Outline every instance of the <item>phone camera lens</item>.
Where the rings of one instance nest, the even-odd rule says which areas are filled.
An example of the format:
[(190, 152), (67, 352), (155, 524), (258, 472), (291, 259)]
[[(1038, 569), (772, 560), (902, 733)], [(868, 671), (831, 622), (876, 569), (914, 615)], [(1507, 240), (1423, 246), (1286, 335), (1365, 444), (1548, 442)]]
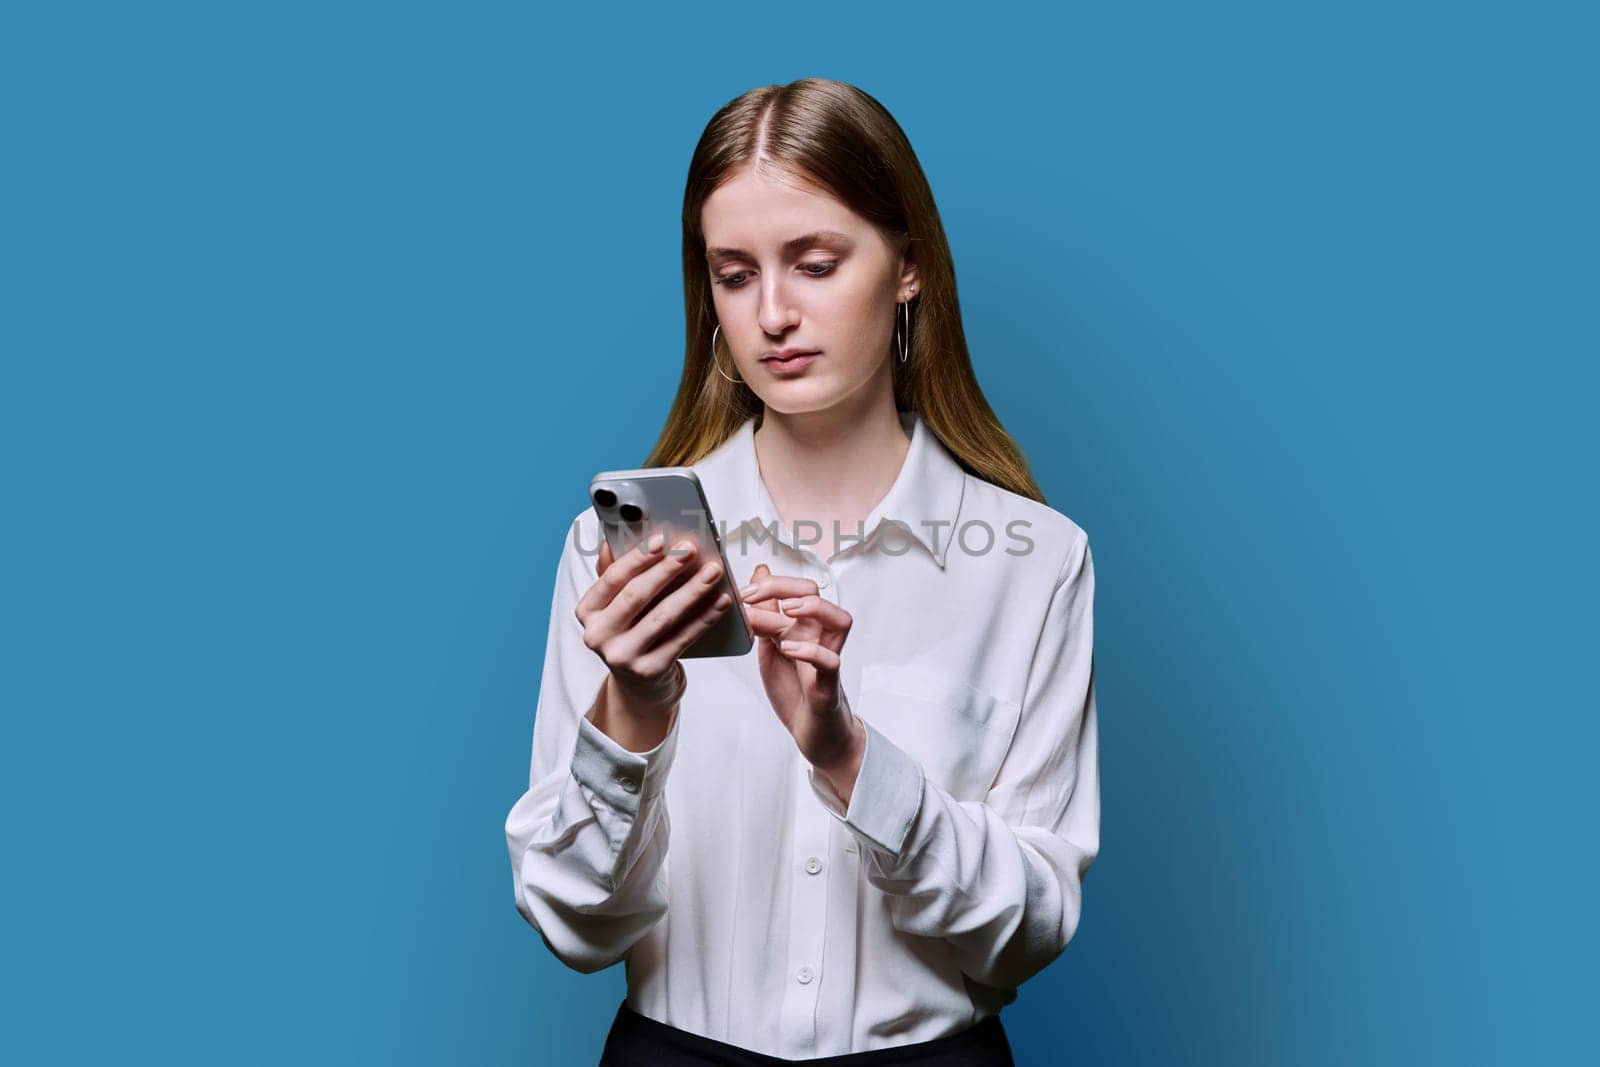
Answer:
[(608, 489), (602, 488), (595, 490), (593, 496), (596, 504), (602, 507), (613, 507), (617, 502), (617, 497), (615, 493)]
[(630, 503), (622, 505), (619, 512), (622, 519), (627, 522), (635, 522), (640, 521), (643, 517), (643, 511), (639, 506)]

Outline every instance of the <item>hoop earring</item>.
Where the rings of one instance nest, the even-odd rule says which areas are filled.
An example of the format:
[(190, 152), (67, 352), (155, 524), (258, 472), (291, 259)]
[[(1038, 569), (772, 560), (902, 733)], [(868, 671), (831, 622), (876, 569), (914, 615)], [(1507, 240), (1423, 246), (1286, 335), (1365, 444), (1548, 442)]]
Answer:
[[(896, 323), (896, 339), (900, 354), (898, 359), (903, 363), (907, 362), (908, 354), (910, 320), (909, 301), (897, 302)], [(900, 328), (900, 309), (905, 310), (905, 327), (903, 335)]]
[(717, 335), (720, 330), (720, 322), (714, 327), (713, 336), (711, 342), (711, 352), (714, 365), (720, 374), (726, 379), (735, 384), (744, 384), (742, 379), (729, 377), (726, 373), (721, 370), (720, 362), (717, 358), (716, 351), (716, 343)]

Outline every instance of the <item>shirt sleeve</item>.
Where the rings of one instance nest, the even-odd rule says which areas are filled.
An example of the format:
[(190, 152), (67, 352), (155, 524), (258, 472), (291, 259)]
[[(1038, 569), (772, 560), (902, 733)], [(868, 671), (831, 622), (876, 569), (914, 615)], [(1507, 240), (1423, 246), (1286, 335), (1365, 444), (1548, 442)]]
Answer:
[[(595, 556), (579, 551), (577, 538), (569, 535), (558, 569), (534, 727), (529, 787), (512, 808), (505, 823), (516, 907), (561, 961), (581, 972), (597, 971), (618, 962), (665, 912), (667, 905), (664, 865), (670, 830), (663, 791), (677, 743), (677, 717), (659, 746), (641, 754), (625, 749), (594, 725), (590, 717), (609, 672), (602, 659), (585, 644), (575, 605), (597, 578)], [(584, 528), (583, 536), (599, 537), (598, 529)]]
[(921, 764), (868, 723), (866, 748), (847, 812), (831, 789), (812, 771), (811, 784), (824, 805), (859, 840), (867, 881), (887, 895), (892, 924), (903, 933), (942, 938), (953, 945), (964, 974), (991, 987), (1014, 989), (1061, 954), (1076, 931), (1081, 913), (1082, 882), (1099, 849), (1099, 798), (1097, 728), (1093, 671), (1093, 567), (1086, 536), (1063, 564), (1028, 673), (1018, 725), (995, 782), (983, 801), (959, 801), (926, 777)]

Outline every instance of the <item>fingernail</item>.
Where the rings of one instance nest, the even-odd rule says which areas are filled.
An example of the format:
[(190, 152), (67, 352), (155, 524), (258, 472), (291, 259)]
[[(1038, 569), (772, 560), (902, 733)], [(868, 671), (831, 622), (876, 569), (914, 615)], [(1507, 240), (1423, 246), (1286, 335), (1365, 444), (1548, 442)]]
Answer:
[(746, 598), (753, 594), (757, 587), (755, 583), (751, 583), (743, 588), (740, 592), (741, 598)]
[(665, 534), (659, 531), (652, 535), (647, 544), (649, 551), (653, 553), (661, 550), (665, 541)]

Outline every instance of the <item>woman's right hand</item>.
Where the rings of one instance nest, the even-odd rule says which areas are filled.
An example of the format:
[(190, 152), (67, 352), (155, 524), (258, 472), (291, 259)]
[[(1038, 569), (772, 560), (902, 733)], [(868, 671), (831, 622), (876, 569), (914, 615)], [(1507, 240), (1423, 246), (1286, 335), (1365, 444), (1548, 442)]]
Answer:
[[(732, 599), (721, 588), (721, 564), (713, 558), (696, 567), (700, 557), (692, 540), (683, 540), (664, 551), (660, 532), (616, 559), (603, 537), (597, 567), (599, 578), (580, 599), (574, 611), (584, 629), (584, 643), (606, 663), (610, 673), (592, 720), (594, 725), (630, 751), (646, 751), (657, 746), (669, 731), (687, 680), (678, 656), (732, 608)], [(670, 587), (672, 591), (646, 613), (643, 609)]]

